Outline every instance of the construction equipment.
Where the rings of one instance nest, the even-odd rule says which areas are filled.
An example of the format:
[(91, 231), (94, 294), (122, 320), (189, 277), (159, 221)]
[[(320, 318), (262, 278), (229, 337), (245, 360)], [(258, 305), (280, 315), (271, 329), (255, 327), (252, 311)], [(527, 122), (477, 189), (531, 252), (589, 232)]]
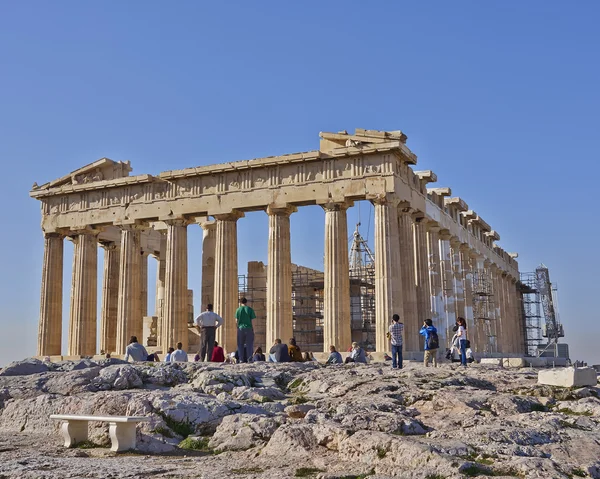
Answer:
[(553, 289), (550, 281), (548, 268), (542, 263), (536, 270), (536, 284), (541, 300), (545, 323), (542, 327), (542, 336), (548, 339), (548, 344), (542, 349), (538, 351), (538, 356), (542, 356), (544, 352), (552, 347), (554, 348), (555, 357), (559, 357), (558, 346), (558, 342), (559, 338), (564, 337), (564, 330), (563, 326), (560, 322), (555, 307), (555, 299), (553, 296)]

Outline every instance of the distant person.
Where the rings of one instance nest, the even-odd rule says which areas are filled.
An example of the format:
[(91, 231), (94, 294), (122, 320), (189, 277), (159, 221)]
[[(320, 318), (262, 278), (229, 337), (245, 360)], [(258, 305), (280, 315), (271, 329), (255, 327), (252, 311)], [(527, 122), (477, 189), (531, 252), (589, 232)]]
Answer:
[(290, 362), (291, 360), (289, 353), (287, 344), (282, 343), (278, 337), (275, 341), (269, 352), (269, 362)]
[(439, 347), (439, 341), (437, 333), (437, 329), (433, 326), (431, 319), (426, 319), (424, 322), (422, 327), (419, 332), (420, 335), (424, 336), (424, 366), (428, 367), (431, 358), (433, 367), (437, 367), (437, 354)]
[(341, 355), (336, 349), (334, 345), (331, 345), (329, 349), (330, 349), (330, 354), (326, 362), (326, 364), (342, 364), (343, 360)]
[(203, 362), (211, 360), (216, 335), (216, 331), (223, 323), (223, 319), (213, 311), (213, 305), (207, 303), (206, 310), (196, 317), (195, 324), (200, 333), (200, 343), (199, 360)]
[(186, 352), (182, 350), (182, 343), (178, 341), (177, 345), (177, 349), (172, 353), (171, 352), (170, 362), (188, 362), (188, 356)]
[(290, 338), (288, 347), (288, 351), (290, 358), (291, 362), (302, 362), (303, 360), (301, 351), (299, 347), (297, 346), (295, 338)]
[(467, 365), (466, 347), (467, 335), (467, 328), (465, 318), (459, 317), (457, 321), (459, 325), (457, 333), (459, 341), (461, 358), (461, 365), (466, 368)]
[(471, 350), (471, 345), (469, 340), (466, 340), (466, 355), (467, 363), (471, 363), (475, 361), (475, 360), (472, 349)]
[(392, 369), (402, 369), (403, 363), (402, 349), (403, 343), (403, 337), (404, 325), (400, 322), (400, 318), (398, 314), (393, 314), (392, 319), (392, 323), (389, 327), (389, 338), (391, 342), (392, 358)]
[(136, 336), (131, 336), (130, 341), (126, 349), (124, 360), (128, 361), (131, 356), (132, 361), (146, 361), (148, 356), (147, 352), (143, 345), (139, 344)]
[(256, 318), (255, 312), (251, 307), (247, 306), (247, 300), (244, 296), (240, 301), (241, 304), (236, 311), (235, 315), (237, 323), (237, 344), (239, 360), (241, 362), (248, 362), (251, 358), (253, 353), (254, 335), (252, 320)]
[(165, 362), (170, 362), (171, 360), (171, 356), (174, 351), (174, 348), (169, 346), (167, 354), (165, 356)]
[(252, 362), (264, 362), (266, 359), (261, 347), (258, 347), (255, 351), (253, 356), (252, 357)]
[(351, 362), (367, 364), (367, 359), (365, 351), (363, 348), (361, 348), (357, 342), (352, 342), (352, 351), (350, 355), (346, 359), (345, 363), (353, 363)]
[(225, 357), (223, 348), (221, 347), (217, 341), (215, 341), (211, 358), (211, 362), (221, 362), (221, 363), (225, 361)]
[(150, 353), (147, 358), (146, 361), (151, 362), (155, 362), (159, 361), (158, 354), (154, 353)]
[(312, 352), (302, 352), (302, 361), (305, 362), (316, 362), (317, 360)]

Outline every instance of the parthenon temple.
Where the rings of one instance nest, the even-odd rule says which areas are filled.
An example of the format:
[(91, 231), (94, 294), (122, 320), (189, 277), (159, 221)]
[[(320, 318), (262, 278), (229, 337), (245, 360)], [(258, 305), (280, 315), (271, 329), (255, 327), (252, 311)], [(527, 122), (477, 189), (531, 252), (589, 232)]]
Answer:
[[(390, 351), (386, 334), (393, 314), (398, 312), (405, 326), (404, 351), (417, 353), (424, 348), (418, 331), (427, 317), (437, 326), (442, 348), (449, 343), (456, 317), (465, 317), (474, 349), (482, 352), (521, 355), (525, 353), (525, 337), (518, 286), (519, 272), (515, 254), (505, 252), (497, 243), (501, 236), (448, 187), (429, 187), (438, 180), (432, 170), (416, 171), (417, 158), (406, 145), (407, 137), (400, 131), (356, 130), (354, 134), (321, 132), (319, 150), (163, 172), (155, 176), (146, 174), (132, 176), (130, 163), (102, 158), (63, 177), (39, 186), (35, 184), (29, 195), (41, 202), (44, 251), (37, 355), (43, 356), (91, 356), (101, 351), (123, 354), (130, 336), (144, 337), (144, 318), (148, 316), (148, 257), (157, 259), (155, 331), (156, 348), (163, 351), (181, 341), (186, 349), (194, 350), (189, 338), (188, 257), (188, 228), (203, 229), (201, 302), (203, 310), (208, 302), (225, 320), (216, 337), (229, 352), (236, 348), (235, 311), (239, 302), (237, 226), (247, 212), (262, 211), (268, 215), (269, 225), (264, 314), (257, 317), (255, 328), (263, 330), (267, 347), (277, 338), (288, 339), (299, 329), (295, 319), (289, 218), (300, 208), (316, 204), (324, 209), (325, 224), (322, 286), (322, 352), (334, 345), (345, 350), (352, 340), (347, 209), (360, 200), (372, 202), (374, 213), (374, 345), (377, 352)], [(67, 351), (62, 351), (64, 239), (74, 244)], [(98, 295), (98, 246), (104, 249), (102, 290)]]

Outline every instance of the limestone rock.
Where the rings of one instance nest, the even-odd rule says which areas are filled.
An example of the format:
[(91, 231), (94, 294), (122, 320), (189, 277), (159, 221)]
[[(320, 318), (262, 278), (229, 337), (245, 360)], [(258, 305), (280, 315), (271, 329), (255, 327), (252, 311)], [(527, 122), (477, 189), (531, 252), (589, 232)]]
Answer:
[(225, 416), (217, 428), (209, 443), (210, 447), (217, 450), (246, 450), (253, 447), (265, 445), (282, 422), (281, 419), (273, 418), (259, 415), (243, 414)]
[(592, 368), (571, 368), (558, 368), (546, 370), (540, 370), (538, 374), (538, 383), (556, 386), (567, 387), (596, 386), (598, 382), (596, 370)]
[(311, 404), (300, 404), (296, 405), (292, 405), (285, 408), (285, 411), (289, 417), (294, 418), (304, 418), (308, 412), (315, 409), (315, 406)]
[(92, 380), (92, 385), (100, 390), (108, 390), (112, 389), (117, 390), (121, 390), (141, 387), (143, 383), (136, 369), (130, 365), (117, 365), (104, 368), (100, 371), (99, 376)]
[(45, 372), (49, 371), (49, 368), (47, 364), (35, 358), (31, 358), (20, 361), (13, 361), (0, 371), (0, 376), (22, 376)]

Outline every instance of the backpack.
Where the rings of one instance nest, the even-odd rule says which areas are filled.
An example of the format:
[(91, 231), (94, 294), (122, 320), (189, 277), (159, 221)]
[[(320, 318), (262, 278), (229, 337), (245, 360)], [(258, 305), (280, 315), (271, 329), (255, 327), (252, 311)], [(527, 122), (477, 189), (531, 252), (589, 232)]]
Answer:
[(439, 340), (437, 332), (433, 331), (430, 331), (427, 340), (427, 349), (431, 350), (434, 349), (438, 349), (439, 347)]

